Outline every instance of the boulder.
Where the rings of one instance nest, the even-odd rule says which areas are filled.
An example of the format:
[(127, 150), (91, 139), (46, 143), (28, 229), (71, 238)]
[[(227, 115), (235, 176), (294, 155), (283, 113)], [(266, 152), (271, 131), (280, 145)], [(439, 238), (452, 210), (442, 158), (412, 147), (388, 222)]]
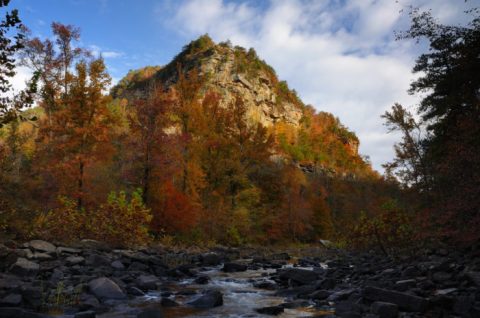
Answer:
[(317, 280), (319, 276), (318, 274), (313, 271), (309, 270), (294, 268), (290, 268), (282, 270), (279, 271), (280, 275), (279, 274), (280, 279), (285, 280), (289, 280), (294, 282), (299, 285), (304, 285), (309, 284)]
[(284, 308), (281, 306), (271, 306), (267, 307), (259, 308), (255, 309), (258, 313), (266, 315), (271, 315), (275, 316), (280, 314), (284, 312)]
[(379, 301), (375, 302), (371, 305), (371, 310), (374, 314), (378, 315), (379, 318), (394, 318), (398, 317), (398, 306), (395, 304), (384, 302), (377, 302)]
[(215, 266), (220, 265), (220, 264), (222, 260), (220, 256), (216, 253), (205, 253), (207, 254), (202, 254), (200, 258), (201, 258), (201, 264), (204, 266)]
[(413, 295), (390, 290), (387, 290), (374, 287), (366, 287), (363, 291), (363, 297), (369, 300), (386, 302), (395, 304), (401, 309), (406, 311), (417, 312), (423, 312), (427, 310), (429, 303), (427, 299)]
[(0, 307), (16, 307), (21, 305), (22, 300), (22, 296), (19, 294), (9, 294), (0, 300)]
[(211, 308), (221, 306), (223, 305), (223, 295), (220, 291), (212, 290), (208, 290), (198, 298), (194, 301), (187, 303), (191, 306), (198, 308)]
[(10, 271), (15, 274), (21, 276), (27, 276), (32, 275), (32, 276), (37, 274), (40, 268), (39, 264), (36, 263), (28, 260), (24, 258), (18, 258), (16, 262), (11, 266)]
[(41, 240), (33, 240), (29, 242), (28, 241), (28, 246), (33, 249), (37, 251), (49, 253), (55, 253), (56, 251), (56, 247), (52, 244), (48, 242)]
[(205, 275), (200, 275), (202, 276), (198, 276), (194, 281), (195, 284), (202, 284), (200, 285), (209, 284), (207, 283), (211, 280), (210, 279), (209, 277)]
[(235, 263), (225, 263), (222, 269), (223, 272), (242, 272), (247, 270), (247, 265)]
[(152, 275), (140, 275), (135, 281), (136, 286), (142, 290), (145, 291), (152, 290), (156, 290), (157, 288), (157, 282), (159, 281), (157, 277)]
[(100, 277), (89, 282), (88, 286), (91, 293), (92, 293), (99, 298), (104, 299), (125, 299), (126, 296), (119, 286), (113, 281), (106, 277)]
[(117, 260), (115, 261), (114, 261), (110, 264), (112, 268), (116, 269), (117, 270), (124, 270), (125, 268), (124, 264), (121, 261)]

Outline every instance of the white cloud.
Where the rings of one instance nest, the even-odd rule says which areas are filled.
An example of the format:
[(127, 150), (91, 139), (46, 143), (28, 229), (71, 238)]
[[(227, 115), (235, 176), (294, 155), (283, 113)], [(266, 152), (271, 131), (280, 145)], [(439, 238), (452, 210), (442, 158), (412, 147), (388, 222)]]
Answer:
[(105, 50), (96, 45), (89, 45), (89, 48), (93, 56), (101, 56), (106, 59), (114, 58), (118, 58), (124, 56), (124, 53), (122, 52), (110, 50)]
[[(232, 40), (232, 44), (255, 48), (259, 55), (275, 68), (280, 77), (287, 80), (305, 102), (313, 104), (318, 110), (328, 111), (339, 117), (344, 124), (357, 133), (361, 141), (360, 152), (370, 156), (374, 167), (381, 170), (381, 164), (393, 158), (393, 143), (398, 139), (398, 135), (387, 135), (380, 116), (396, 102), (414, 106), (418, 99), (405, 93), (413, 77), (411, 71), (418, 48), (408, 42), (395, 42), (393, 31), (408, 28), (408, 17), (398, 14), (401, 9), (408, 10), (409, 1), (373, 0), (347, 0), (343, 5), (336, 1), (270, 1), (265, 8), (254, 6), (255, 2), (230, 2), (219, 0), (193, 0), (184, 2), (174, 9), (173, 18), (168, 21), (169, 26), (190, 38), (207, 33), (216, 41)], [(462, 22), (460, 16), (465, 7), (472, 6), (455, 0), (437, 0), (432, 3), (422, 0), (415, 3), (423, 8), (431, 7), (433, 13), (444, 23)]]

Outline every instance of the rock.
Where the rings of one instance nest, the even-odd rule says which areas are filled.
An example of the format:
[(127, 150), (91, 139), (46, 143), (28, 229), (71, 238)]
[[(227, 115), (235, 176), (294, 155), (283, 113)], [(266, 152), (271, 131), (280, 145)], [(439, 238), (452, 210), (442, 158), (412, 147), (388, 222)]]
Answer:
[(162, 312), (160, 309), (156, 308), (146, 308), (148, 309), (143, 309), (137, 316), (137, 318), (162, 318), (164, 317)]
[(311, 283), (317, 280), (319, 276), (314, 271), (302, 269), (293, 268), (289, 268), (287, 269), (281, 270), (279, 271), (280, 275), (279, 274), (280, 279), (285, 280), (289, 280), (294, 282), (299, 285), (303, 285)]
[(96, 312), (94, 311), (82, 311), (84, 312), (79, 312), (74, 315), (74, 318), (95, 318), (96, 316)]
[(222, 269), (223, 272), (242, 272), (247, 270), (247, 265), (235, 263), (225, 263)]
[(450, 294), (457, 291), (459, 289), (455, 288), (446, 288), (448, 289), (443, 289), (437, 290), (433, 293), (436, 295), (437, 295), (441, 296)]
[(108, 250), (108, 246), (104, 243), (95, 240), (87, 239), (82, 239), (78, 244), (78, 246), (79, 248), (96, 250)]
[(1, 299), (0, 302), (0, 307), (15, 307), (20, 306), (20, 305), (22, 301), (22, 296), (19, 294), (10, 294)]
[(440, 271), (442, 272), (436, 272), (432, 275), (433, 281), (441, 283), (447, 281), (452, 278), (452, 275), (449, 273), (444, 272)]
[(220, 265), (221, 261), (222, 261), (220, 256), (218, 254), (214, 253), (207, 253), (201, 255), (201, 264), (204, 266), (215, 266)]
[(58, 255), (67, 254), (77, 254), (81, 253), (81, 250), (79, 249), (67, 247), (57, 247), (56, 251)]
[(39, 251), (49, 253), (55, 253), (56, 251), (56, 247), (52, 244), (48, 242), (41, 240), (33, 240), (29, 242), (28, 241), (28, 246), (33, 249)]
[(328, 300), (336, 302), (342, 300), (346, 300), (354, 291), (355, 293), (355, 289), (344, 289), (346, 290), (342, 290), (335, 292), (328, 297)]
[(180, 305), (172, 299), (163, 297), (160, 302), (163, 308), (164, 307), (176, 307)]
[(310, 295), (310, 298), (316, 300), (323, 300), (328, 298), (331, 294), (331, 292), (326, 290), (318, 290), (316, 291)]
[(64, 278), (64, 273), (60, 270), (56, 268), (55, 268), (50, 278), (50, 281), (54, 283), (58, 283), (60, 281)]
[(371, 309), (373, 313), (379, 316), (379, 318), (394, 318), (398, 317), (398, 306), (395, 304), (385, 302), (381, 302), (377, 301), (378, 302), (374, 302), (371, 306)]
[(28, 260), (24, 258), (18, 258), (17, 260), (12, 266), (10, 270), (13, 273), (20, 276), (29, 276), (29, 275), (33, 276), (37, 274), (40, 268), (39, 264), (36, 263)]
[(65, 259), (67, 265), (71, 265), (71, 266), (83, 263), (84, 261), (85, 263), (85, 258), (81, 256), (70, 256)]
[(135, 280), (135, 285), (136, 283), (137, 287), (144, 291), (152, 290), (156, 290), (157, 288), (157, 282), (159, 281), (157, 277), (152, 275), (141, 275)]
[(124, 293), (116, 283), (106, 277), (100, 277), (89, 282), (88, 286), (90, 290), (93, 294), (99, 298), (104, 299), (124, 299), (127, 297)]
[(112, 268), (116, 269), (117, 270), (124, 270), (125, 268), (124, 264), (121, 261), (117, 260), (115, 261), (114, 261), (110, 264)]
[(428, 304), (428, 300), (424, 298), (409, 294), (395, 291), (382, 289), (374, 287), (366, 287), (363, 291), (363, 297), (370, 300), (375, 301), (379, 301), (392, 303), (398, 305), (399, 308), (406, 311), (419, 312), (423, 312), (427, 310)]
[(110, 265), (111, 261), (105, 256), (96, 254), (92, 254), (88, 256), (85, 262), (87, 263), (85, 264), (93, 267), (106, 266)]
[(23, 299), (31, 308), (35, 308), (36, 309), (43, 305), (43, 301), (42, 297), (43, 295), (43, 291), (41, 287), (32, 286), (30, 285), (25, 285), (23, 286), (22, 286), (20, 291)]
[(211, 308), (224, 305), (223, 304), (223, 295), (221, 292), (213, 290), (208, 290), (202, 295), (200, 297), (193, 301), (188, 303), (188, 305), (198, 308)]
[(395, 284), (395, 289), (401, 291), (405, 291), (412, 288), (416, 286), (416, 280), (412, 279), (409, 279), (405, 280), (397, 281)]
[(205, 275), (200, 275), (202, 276), (198, 276), (194, 281), (195, 284), (209, 284), (207, 283), (211, 280), (210, 279), (209, 277)]
[(133, 286), (129, 286), (128, 288), (127, 286), (127, 293), (134, 296), (143, 296), (146, 294), (143, 291), (138, 288)]
[(268, 315), (272, 315), (276, 316), (284, 312), (284, 307), (280, 306), (271, 306), (269, 307), (258, 308), (254, 310), (261, 314)]
[(475, 285), (478, 287), (480, 287), (480, 272), (476, 272), (470, 271), (465, 273), (466, 277)]
[(416, 277), (421, 275), (421, 273), (419, 269), (414, 266), (410, 266), (406, 268), (405, 268), (403, 272), (402, 271), (402, 276), (407, 278), (411, 278)]

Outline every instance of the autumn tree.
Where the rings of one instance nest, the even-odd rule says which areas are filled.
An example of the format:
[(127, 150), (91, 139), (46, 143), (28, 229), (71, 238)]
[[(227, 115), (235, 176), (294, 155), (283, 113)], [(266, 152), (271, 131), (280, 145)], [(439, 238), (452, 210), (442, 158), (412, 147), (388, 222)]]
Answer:
[(134, 156), (133, 161), (139, 165), (141, 179), (140, 184), (142, 188), (142, 193), (143, 199), (146, 204), (150, 203), (151, 190), (152, 184), (152, 178), (159, 177), (159, 172), (164, 166), (167, 142), (167, 136), (165, 131), (168, 127), (167, 113), (173, 102), (171, 95), (160, 86), (152, 85), (148, 90), (148, 95), (145, 99), (141, 99), (134, 102), (133, 111), (128, 117), (131, 135), (131, 142), (134, 149)]

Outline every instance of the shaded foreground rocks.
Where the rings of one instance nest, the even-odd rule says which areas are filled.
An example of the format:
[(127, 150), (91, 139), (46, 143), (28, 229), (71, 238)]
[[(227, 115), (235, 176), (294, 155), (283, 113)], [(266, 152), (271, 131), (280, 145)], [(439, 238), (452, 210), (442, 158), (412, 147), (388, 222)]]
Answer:
[[(220, 306), (224, 306), (224, 296), (207, 272), (214, 268), (223, 272), (222, 277), (248, 276), (252, 272), (252, 278), (248, 280), (251, 288), (267, 295), (275, 295), (284, 299), (284, 303), (248, 308), (253, 315), (281, 315), (286, 308), (313, 307), (331, 317), (368, 317), (372, 318), (415, 317), (480, 317), (480, 254), (476, 248), (462, 251), (427, 251), (415, 258), (393, 259), (374, 254), (351, 254), (328, 248), (294, 260), (287, 252), (263, 254), (253, 248), (233, 249), (221, 247), (205, 253), (166, 250), (162, 247), (133, 250), (110, 249), (100, 242), (88, 240), (71, 247), (57, 246), (48, 242), (36, 240), (23, 244), (0, 245), (0, 317), (48, 317), (48, 311), (63, 312), (74, 318), (96, 317), (106, 313), (116, 314), (117, 308), (129, 308), (131, 317), (164, 317), (165, 311), (175, 307), (190, 307), (184, 309), (205, 311)], [(154, 307), (129, 307), (131, 302), (137, 301), (151, 292), (159, 296)], [(178, 290), (170, 289), (172, 283), (182, 287)], [(190, 286), (176, 284), (189, 281)], [(257, 270), (264, 270), (259, 276)]]

